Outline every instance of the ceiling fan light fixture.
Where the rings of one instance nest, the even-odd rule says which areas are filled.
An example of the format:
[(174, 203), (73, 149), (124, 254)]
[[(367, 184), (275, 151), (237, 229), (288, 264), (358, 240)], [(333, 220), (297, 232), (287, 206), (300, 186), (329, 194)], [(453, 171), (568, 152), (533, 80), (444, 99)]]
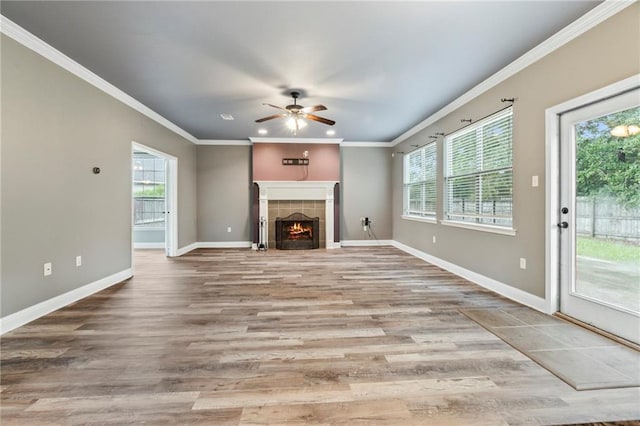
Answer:
[(258, 133), (261, 135), (266, 135), (268, 133), (267, 129), (261, 128), (262, 129), (258, 129)]
[(303, 119), (295, 117), (292, 117), (287, 120), (286, 125), (289, 130), (296, 131), (306, 127), (307, 123)]
[(335, 130), (329, 129), (331, 130), (327, 130), (326, 133), (329, 136), (334, 136), (335, 134)]
[(331, 126), (335, 124), (335, 121), (313, 114), (314, 112), (327, 110), (326, 106), (320, 104), (308, 107), (297, 104), (297, 100), (301, 93), (293, 90), (290, 94), (293, 99), (293, 103), (284, 107), (279, 106), (268, 103), (263, 103), (263, 105), (271, 107), (281, 111), (278, 113), (255, 120), (256, 123), (260, 123), (277, 118), (284, 118), (288, 121), (285, 122), (286, 127), (295, 134), (307, 125), (306, 120), (310, 120)]

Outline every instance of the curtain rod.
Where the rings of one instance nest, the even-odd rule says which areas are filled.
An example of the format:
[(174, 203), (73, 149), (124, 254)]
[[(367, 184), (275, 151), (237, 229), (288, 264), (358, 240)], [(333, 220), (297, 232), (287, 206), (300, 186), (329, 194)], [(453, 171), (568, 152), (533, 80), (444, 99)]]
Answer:
[[(500, 102), (511, 102), (511, 104), (484, 116), (474, 121), (469, 122), (469, 124), (467, 124), (459, 128), (444, 135), (444, 137), (446, 137), (450, 135), (458, 132), (461, 130), (487, 118), (493, 115), (512, 107), (515, 101), (515, 98), (507, 99), (503, 98)], [(471, 119), (464, 119), (460, 121), (466, 121)]]

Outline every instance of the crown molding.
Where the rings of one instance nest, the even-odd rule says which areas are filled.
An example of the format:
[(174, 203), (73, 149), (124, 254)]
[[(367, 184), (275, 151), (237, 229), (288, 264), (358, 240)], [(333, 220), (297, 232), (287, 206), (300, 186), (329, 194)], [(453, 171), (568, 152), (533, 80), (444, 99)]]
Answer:
[(350, 147), (367, 148), (371, 147), (376, 148), (390, 148), (394, 146), (391, 142), (386, 142), (364, 141), (344, 141), (341, 143), (341, 147)]
[(251, 146), (252, 144), (250, 140), (225, 140), (203, 139), (198, 139), (195, 143), (198, 145), (221, 146)]
[(250, 137), (249, 140), (253, 143), (280, 143), (303, 144), (340, 144), (342, 141), (342, 139), (333, 138), (328, 138), (324, 139), (320, 138), (270, 138)]
[(44, 57), (59, 66), (130, 107), (193, 143), (197, 143), (197, 139), (192, 135), (124, 92), (42, 40), (37, 37), (4, 16), (0, 14), (0, 32), (6, 35), (19, 43)]
[(250, 138), (246, 140), (226, 140), (204, 139), (200, 139), (195, 142), (198, 145), (221, 146), (250, 146), (254, 143), (281, 143), (334, 144), (340, 144), (341, 147), (376, 148), (390, 148), (394, 146), (389, 142), (361, 141), (344, 141), (337, 139), (325, 139), (303, 138)]
[(609, 18), (635, 3), (638, 0), (606, 0), (587, 13), (529, 51), (459, 97), (415, 126), (405, 132), (392, 141), (390, 145), (395, 146), (453, 112), (460, 107), (541, 59)]

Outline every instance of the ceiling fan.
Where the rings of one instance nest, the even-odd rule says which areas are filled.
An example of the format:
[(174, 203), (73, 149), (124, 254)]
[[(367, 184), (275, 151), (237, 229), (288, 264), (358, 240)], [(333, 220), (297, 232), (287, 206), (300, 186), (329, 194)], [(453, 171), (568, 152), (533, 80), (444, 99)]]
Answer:
[(300, 92), (296, 91), (291, 91), (290, 94), (293, 99), (293, 103), (283, 108), (272, 104), (264, 103), (263, 104), (271, 107), (285, 111), (285, 112), (265, 117), (255, 120), (256, 123), (260, 123), (277, 118), (290, 118), (287, 122), (287, 126), (296, 133), (300, 128), (306, 126), (304, 119), (308, 119), (322, 123), (330, 126), (335, 124), (335, 121), (321, 117), (310, 113), (328, 109), (323, 105), (317, 105), (309, 107), (305, 107), (297, 104), (297, 100), (300, 96)]

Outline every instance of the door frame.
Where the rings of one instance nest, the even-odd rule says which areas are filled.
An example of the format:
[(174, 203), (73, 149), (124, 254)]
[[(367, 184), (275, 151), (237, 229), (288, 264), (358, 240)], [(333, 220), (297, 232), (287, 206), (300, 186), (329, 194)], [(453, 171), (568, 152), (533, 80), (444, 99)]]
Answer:
[[(145, 152), (165, 160), (166, 164), (165, 178), (166, 182), (166, 194), (168, 195), (165, 199), (166, 213), (165, 238), (165, 252), (168, 257), (173, 257), (177, 256), (178, 238), (178, 218), (177, 186), (178, 158), (171, 155), (145, 145), (132, 141), (131, 152), (131, 165), (133, 160), (133, 150)], [(131, 186), (131, 228), (132, 236), (131, 240), (132, 250), (132, 266), (133, 264), (133, 230), (134, 226), (133, 197), (133, 186)]]
[(545, 110), (545, 199), (546, 203), (545, 216), (545, 298), (547, 314), (552, 314), (560, 310), (560, 236), (557, 225), (560, 221), (560, 149), (561, 145), (560, 128), (560, 118), (562, 114), (622, 93), (640, 86), (640, 73), (630, 77), (559, 104)]

